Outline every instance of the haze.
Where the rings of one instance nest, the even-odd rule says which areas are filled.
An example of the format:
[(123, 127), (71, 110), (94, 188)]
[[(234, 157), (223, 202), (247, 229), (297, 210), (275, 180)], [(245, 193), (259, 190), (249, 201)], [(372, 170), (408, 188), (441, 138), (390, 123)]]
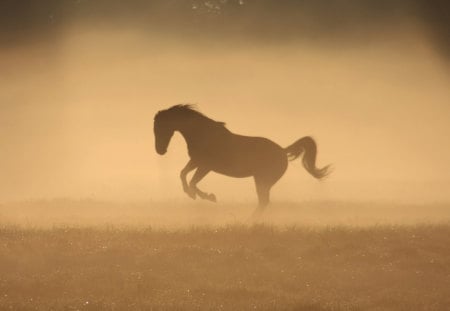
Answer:
[[(116, 15), (99, 18), (96, 10), (92, 17), (84, 13), (60, 22), (57, 15), (46, 20), (45, 26), (23, 32), (20, 27), (5, 32), (0, 51), (0, 172), (0, 201), (18, 201), (45, 198), (87, 198), (113, 200), (189, 200), (181, 190), (178, 174), (188, 159), (185, 143), (179, 135), (175, 136), (165, 157), (158, 156), (154, 150), (153, 117), (157, 111), (179, 103), (196, 103), (199, 110), (214, 119), (226, 122), (229, 129), (236, 133), (267, 137), (284, 146), (305, 135), (312, 135), (318, 142), (318, 166), (333, 163), (335, 171), (324, 183), (309, 177), (299, 162), (292, 162), (286, 174), (272, 191), (273, 201), (336, 200), (386, 200), (404, 202), (448, 202), (450, 181), (449, 115), (450, 81), (448, 55), (445, 44), (429, 33), (422, 20), (399, 13), (393, 17), (362, 26), (359, 31), (347, 30), (361, 26), (357, 20), (333, 33), (317, 27), (294, 28), (287, 32), (270, 24), (258, 32), (250, 19), (228, 24), (222, 20), (220, 26), (184, 29), (190, 20), (177, 21), (170, 30), (162, 12), (147, 28), (140, 14), (115, 21)], [(210, 174), (199, 185), (207, 191), (216, 193), (220, 202), (256, 202), (253, 181)], [(200, 10), (201, 22), (219, 17), (221, 12), (210, 11), (199, 1), (185, 10)], [(254, 22), (263, 19), (267, 11), (254, 10)], [(305, 35), (294, 36), (297, 28)], [(241, 7), (252, 4), (242, 2)]]

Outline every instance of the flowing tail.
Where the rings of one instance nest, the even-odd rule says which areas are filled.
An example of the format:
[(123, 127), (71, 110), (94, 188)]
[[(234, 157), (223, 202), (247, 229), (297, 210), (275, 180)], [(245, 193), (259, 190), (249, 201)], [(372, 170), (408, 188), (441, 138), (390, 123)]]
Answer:
[(303, 154), (303, 160), (302, 158), (303, 165), (308, 172), (314, 177), (318, 179), (321, 179), (327, 176), (330, 172), (330, 164), (320, 169), (317, 168), (315, 162), (316, 162), (317, 148), (316, 144), (312, 137), (308, 136), (305, 136), (286, 148), (285, 149), (287, 155), (290, 161), (294, 160)]

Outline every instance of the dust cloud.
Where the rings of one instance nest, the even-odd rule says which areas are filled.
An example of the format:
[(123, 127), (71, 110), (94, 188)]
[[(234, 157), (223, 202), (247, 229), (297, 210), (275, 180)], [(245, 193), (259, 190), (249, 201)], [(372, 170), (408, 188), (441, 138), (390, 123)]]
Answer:
[[(326, 182), (318, 182), (309, 176), (298, 161), (292, 162), (286, 174), (272, 191), (273, 201), (384, 201), (428, 203), (449, 201), (450, 172), (449, 121), (450, 76), (445, 41), (440, 40), (442, 27), (415, 16), (410, 8), (403, 13), (400, 1), (393, 17), (371, 14), (364, 18), (366, 12), (387, 12), (382, 8), (356, 7), (348, 10), (343, 20), (317, 6), (302, 6), (300, 16), (286, 15), (286, 24), (276, 24), (288, 10), (280, 11), (274, 21), (267, 17), (275, 3), (266, 0), (267, 7), (250, 2), (181, 1), (183, 13), (170, 13), (173, 7), (149, 5), (147, 15), (137, 12), (144, 4), (137, 1), (118, 19), (120, 8), (103, 4), (89, 15), (90, 1), (80, 1), (86, 7), (71, 15), (67, 6), (76, 6), (75, 2), (63, 2), (55, 9), (50, 5), (39, 10), (35, 20), (32, 13), (15, 22), (11, 20), (0, 50), (0, 172), (0, 202), (58, 198), (82, 198), (119, 201), (187, 201), (178, 178), (179, 171), (188, 160), (185, 143), (179, 135), (174, 136), (166, 156), (162, 157), (154, 152), (153, 117), (157, 111), (179, 103), (194, 103), (204, 113), (214, 119), (226, 122), (231, 132), (267, 137), (285, 147), (304, 135), (312, 135), (318, 142), (318, 166), (333, 163), (335, 170)], [(217, 195), (219, 202), (257, 202), (252, 179), (234, 179), (210, 173), (200, 184), (200, 188)], [(229, 16), (239, 16), (228, 23), (221, 11), (227, 2), (231, 7)], [(327, 17), (328, 24), (314, 21), (313, 16)], [(167, 14), (173, 25), (163, 17)]]

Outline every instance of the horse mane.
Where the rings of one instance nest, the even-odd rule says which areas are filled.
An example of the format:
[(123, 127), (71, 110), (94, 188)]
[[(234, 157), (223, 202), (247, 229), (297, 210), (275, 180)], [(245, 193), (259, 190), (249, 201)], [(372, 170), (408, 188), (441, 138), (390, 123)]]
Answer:
[(195, 118), (202, 122), (207, 123), (211, 125), (217, 126), (225, 128), (225, 123), (211, 119), (199, 111), (197, 109), (195, 105), (189, 104), (179, 104), (171, 107), (166, 110), (164, 110), (164, 112), (177, 114), (177, 115), (181, 115), (190, 116)]

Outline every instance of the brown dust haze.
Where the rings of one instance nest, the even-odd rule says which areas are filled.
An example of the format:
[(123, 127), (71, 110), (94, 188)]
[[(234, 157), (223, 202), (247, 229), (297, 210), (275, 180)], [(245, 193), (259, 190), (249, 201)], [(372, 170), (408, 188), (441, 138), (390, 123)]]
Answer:
[[(302, 136), (312, 135), (318, 142), (318, 167), (332, 162), (335, 170), (326, 182), (318, 182), (306, 173), (299, 161), (291, 162), (288, 171), (272, 192), (273, 201), (329, 200), (423, 202), (448, 202), (450, 181), (450, 70), (445, 17), (447, 4), (437, 1), (428, 5), (421, 1), (377, 1), (377, 5), (366, 1), (247, 1), (103, 1), (51, 1), (27, 2), (3, 1), (2, 8), (0, 59), (0, 202), (56, 198), (84, 198), (112, 200), (188, 200), (181, 188), (178, 173), (188, 160), (186, 146), (180, 135), (175, 135), (165, 156), (158, 156), (154, 150), (153, 117), (157, 111), (179, 103), (197, 104), (199, 110), (211, 118), (226, 122), (229, 130), (240, 134), (266, 137), (285, 147)], [(249, 179), (234, 179), (210, 173), (199, 185), (206, 191), (215, 193), (220, 202), (256, 202), (253, 181)]]

